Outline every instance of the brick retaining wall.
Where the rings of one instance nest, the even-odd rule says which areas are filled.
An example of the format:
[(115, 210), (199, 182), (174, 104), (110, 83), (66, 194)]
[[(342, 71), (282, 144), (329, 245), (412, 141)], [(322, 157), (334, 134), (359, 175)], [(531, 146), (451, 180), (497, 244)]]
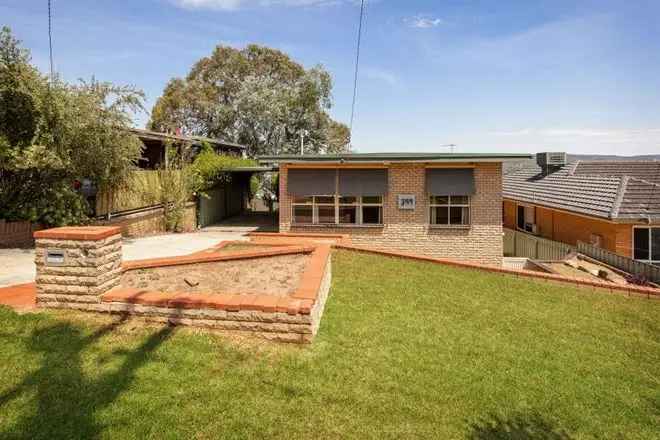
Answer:
[[(132, 214), (115, 217), (110, 220), (100, 220), (95, 222), (94, 225), (105, 226), (116, 226), (120, 228), (121, 232), (124, 237), (139, 237), (163, 233), (166, 233), (165, 226), (164, 211), (162, 207), (158, 207), (145, 211)], [(194, 231), (197, 227), (197, 212), (195, 203), (189, 203), (186, 207), (182, 228), (182, 232), (189, 232)]]
[[(36, 243), (36, 303), (38, 307), (69, 309), (137, 315), (154, 321), (246, 332), (277, 341), (302, 343), (311, 342), (317, 332), (330, 287), (331, 273), (330, 245), (304, 246), (283, 246), (267, 249), (217, 253), (214, 249), (185, 256), (133, 261), (121, 264), (122, 242), (119, 228), (106, 226), (79, 227), (56, 228), (35, 233)], [(214, 261), (220, 262), (241, 259), (262, 258), (308, 252), (311, 256), (294, 294), (284, 296), (257, 294), (190, 293), (170, 293), (119, 287), (122, 271), (176, 265), (189, 265)]]

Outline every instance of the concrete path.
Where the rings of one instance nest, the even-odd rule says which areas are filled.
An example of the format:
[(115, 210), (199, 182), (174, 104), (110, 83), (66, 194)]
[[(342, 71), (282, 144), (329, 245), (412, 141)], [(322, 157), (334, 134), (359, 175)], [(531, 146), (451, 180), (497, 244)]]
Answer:
[[(124, 237), (123, 244), (123, 259), (127, 261), (150, 258), (185, 255), (206, 249), (222, 241), (231, 240), (247, 240), (243, 232), (216, 231), (204, 229), (195, 233), (169, 234), (132, 239)], [(34, 249), (0, 249), (0, 287), (30, 282), (34, 280), (36, 273), (34, 262)]]
[(204, 229), (208, 231), (223, 232), (240, 232), (244, 233), (255, 232), (278, 232), (278, 217), (274, 214), (257, 212), (236, 216), (226, 219), (219, 223), (205, 228)]

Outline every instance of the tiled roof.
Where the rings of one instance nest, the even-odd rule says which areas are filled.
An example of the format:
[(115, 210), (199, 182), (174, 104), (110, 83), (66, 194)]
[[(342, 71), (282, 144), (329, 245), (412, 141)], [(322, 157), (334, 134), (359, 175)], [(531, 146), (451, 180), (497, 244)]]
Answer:
[(660, 184), (660, 161), (652, 161), (578, 161), (573, 171), (573, 175), (593, 175), (613, 177), (619, 177), (628, 176), (647, 181)]
[(579, 161), (568, 165), (554, 172), (544, 175), (538, 167), (525, 168), (505, 175), (504, 180), (503, 194), (505, 198), (569, 211), (597, 217), (619, 220), (643, 220), (660, 221), (660, 161), (629, 162), (613, 161)]

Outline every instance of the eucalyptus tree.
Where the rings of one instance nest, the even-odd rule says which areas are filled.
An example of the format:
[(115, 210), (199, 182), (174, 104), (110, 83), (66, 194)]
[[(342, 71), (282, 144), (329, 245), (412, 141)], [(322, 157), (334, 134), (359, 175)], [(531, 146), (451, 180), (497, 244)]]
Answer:
[(348, 128), (343, 124), (332, 120), (328, 113), (332, 105), (332, 80), (330, 75), (321, 65), (306, 69), (279, 50), (256, 45), (250, 45), (242, 49), (218, 45), (211, 55), (196, 62), (185, 78), (174, 78), (166, 86), (163, 93), (154, 106), (149, 124), (152, 129), (173, 132), (180, 129), (186, 134), (220, 138), (245, 144), (251, 157), (261, 154), (292, 153), (299, 151), (300, 135), (305, 134), (305, 152), (338, 152), (346, 150), (350, 139)]

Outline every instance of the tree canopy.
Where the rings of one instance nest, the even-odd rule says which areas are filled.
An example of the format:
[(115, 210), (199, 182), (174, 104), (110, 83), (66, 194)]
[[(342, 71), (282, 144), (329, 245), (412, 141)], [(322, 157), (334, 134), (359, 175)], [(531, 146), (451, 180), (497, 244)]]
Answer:
[(149, 124), (151, 129), (172, 132), (181, 129), (185, 134), (219, 138), (244, 144), (248, 147), (248, 155), (252, 157), (261, 154), (293, 153), (299, 151), (301, 133), (305, 134), (305, 150), (309, 153), (346, 151), (351, 136), (348, 127), (331, 119), (328, 112), (332, 104), (332, 81), (329, 73), (321, 66), (306, 69), (279, 50), (251, 44), (241, 50), (221, 45), (216, 47), (212, 54), (196, 62), (185, 79), (179, 78), (172, 79), (166, 86), (163, 93), (154, 106)]
[(88, 179), (100, 189), (111, 189), (121, 185), (126, 176), (133, 170), (141, 152), (142, 145), (139, 139), (126, 130), (132, 123), (131, 114), (142, 108), (143, 96), (142, 91), (93, 80), (71, 85), (58, 78), (49, 79), (30, 64), (30, 55), (13, 36), (9, 28), (5, 27), (0, 30), (0, 207), (0, 218), (11, 220), (30, 220), (52, 225), (76, 223), (84, 218), (86, 211), (85, 201), (74, 189), (74, 182)]

